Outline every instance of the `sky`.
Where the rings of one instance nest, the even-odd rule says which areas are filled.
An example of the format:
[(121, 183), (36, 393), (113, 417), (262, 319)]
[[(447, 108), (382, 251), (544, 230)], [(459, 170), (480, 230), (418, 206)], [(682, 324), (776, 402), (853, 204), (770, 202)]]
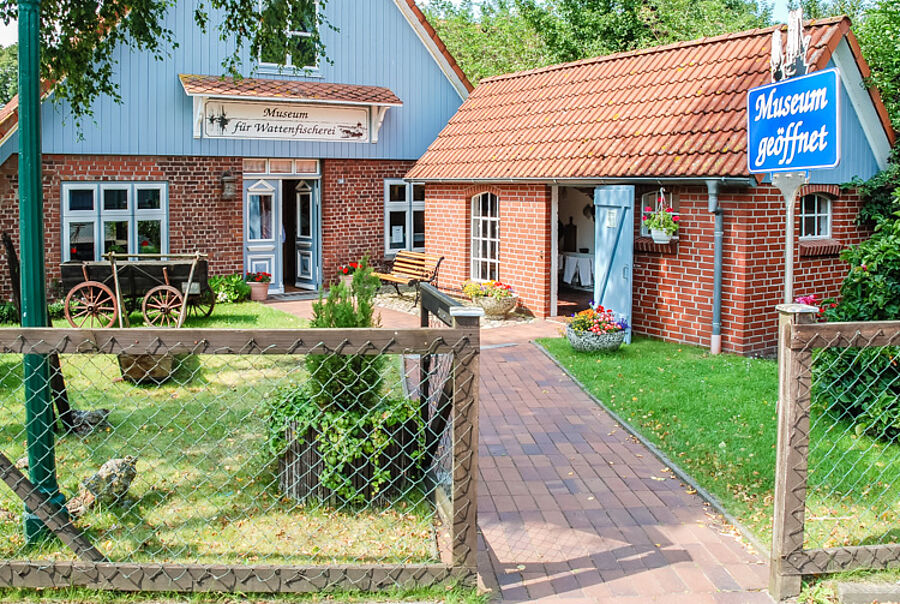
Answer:
[[(7, 25), (0, 23), (0, 45), (7, 46), (17, 41), (17, 24), (14, 22)], [(774, 0), (774, 18), (776, 22), (786, 23), (788, 11), (787, 8), (787, 0)]]

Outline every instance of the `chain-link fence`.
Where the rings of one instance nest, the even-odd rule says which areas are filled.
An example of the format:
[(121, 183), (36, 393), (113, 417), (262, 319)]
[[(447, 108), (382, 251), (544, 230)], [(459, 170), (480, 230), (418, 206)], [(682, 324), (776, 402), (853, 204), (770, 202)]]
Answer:
[(780, 308), (780, 385), (772, 575), (772, 592), (778, 599), (798, 594), (801, 576), (862, 568), (886, 568), (900, 565), (900, 331), (900, 322), (864, 323), (815, 323), (817, 309), (799, 305), (786, 305)]
[[(475, 571), (478, 330), (457, 328), (398, 330), (379, 329), (234, 331), (218, 330), (0, 330), (0, 474), (10, 488), (0, 487), (0, 585), (35, 587), (72, 585), (127, 590), (286, 592), (340, 588), (370, 590), (389, 587), (431, 585), (453, 577), (471, 580)], [(43, 522), (61, 539), (35, 539), (23, 528), (23, 500), (34, 514), (25, 523)], [(47, 387), (54, 372), (31, 371), (57, 354), (65, 391)], [(66, 396), (71, 429), (50, 415)], [(62, 498), (55, 497), (54, 468)], [(24, 366), (39, 382), (26, 380)], [(427, 364), (409, 359), (441, 359)]]

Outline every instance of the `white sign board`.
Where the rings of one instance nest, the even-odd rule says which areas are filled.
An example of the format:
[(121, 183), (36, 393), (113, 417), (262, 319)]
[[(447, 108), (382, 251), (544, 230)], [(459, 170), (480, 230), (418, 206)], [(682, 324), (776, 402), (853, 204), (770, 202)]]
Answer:
[(210, 138), (356, 142), (368, 143), (370, 139), (368, 107), (329, 106), (292, 103), (251, 102), (214, 99), (206, 99), (203, 108), (203, 137)]

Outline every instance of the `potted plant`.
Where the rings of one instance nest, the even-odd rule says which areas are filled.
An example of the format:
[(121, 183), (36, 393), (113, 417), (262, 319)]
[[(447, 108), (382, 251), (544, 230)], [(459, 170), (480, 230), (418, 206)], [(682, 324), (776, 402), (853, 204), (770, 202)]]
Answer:
[(575, 314), (567, 325), (566, 330), (566, 337), (573, 349), (578, 352), (612, 351), (618, 349), (624, 340), (629, 326), (624, 318), (619, 318), (612, 310), (604, 308), (601, 304)]
[(662, 202), (656, 210), (649, 206), (644, 207), (643, 225), (650, 230), (651, 236), (655, 243), (666, 244), (670, 242), (672, 238), (679, 228), (679, 217), (674, 214), (674, 210), (669, 206)]
[(463, 291), (474, 303), (482, 308), (488, 318), (504, 318), (518, 305), (518, 295), (514, 293), (511, 287), (498, 281), (492, 281), (479, 282), (470, 280), (463, 284)]
[(352, 281), (354, 273), (360, 268), (360, 264), (356, 262), (351, 262), (346, 265), (341, 265), (338, 270), (338, 274), (341, 282), (345, 284), (345, 285), (349, 285)]
[(262, 301), (267, 300), (269, 284), (271, 281), (271, 274), (264, 272), (248, 272), (245, 279), (251, 290), (250, 295), (250, 299), (256, 301)]

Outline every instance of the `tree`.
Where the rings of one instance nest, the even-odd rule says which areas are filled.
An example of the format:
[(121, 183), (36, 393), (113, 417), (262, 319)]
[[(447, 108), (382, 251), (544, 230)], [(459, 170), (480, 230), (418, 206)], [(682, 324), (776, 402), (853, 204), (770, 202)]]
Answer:
[(754, 0), (515, 0), (524, 17), (541, 36), (546, 47), (552, 50), (557, 61), (564, 62), (615, 52), (625, 51), (767, 25), (770, 17), (769, 9), (759, 7)]
[[(91, 114), (92, 101), (101, 94), (120, 100), (117, 84), (114, 80), (114, 52), (119, 46), (147, 51), (162, 60), (175, 45), (174, 34), (165, 24), (166, 13), (175, 0), (43, 0), (40, 8), (41, 80), (53, 83), (53, 98), (70, 106), (76, 119)], [(287, 52), (283, 34), (286, 23), (302, 23), (310, 20), (310, 8), (314, 0), (269, 0), (265, 2), (226, 0), (195, 0), (194, 21), (204, 33), (210, 28), (211, 15), (215, 15), (215, 30), (221, 40), (227, 40), (234, 50), (223, 62), (223, 73), (240, 78), (241, 55), (248, 48), (253, 56), (258, 56), (262, 48), (283, 58)], [(323, 11), (313, 12), (312, 37), (307, 39), (318, 55), (325, 55), (319, 32), (324, 22)], [(17, 0), (0, 0), (0, 20), (7, 24), (18, 18)], [(327, 0), (318, 0), (321, 7)]]
[(15, 43), (7, 47), (0, 47), (0, 106), (5, 105), (11, 98), (17, 94), (18, 86), (18, 47)]
[(894, 129), (900, 129), (900, 3), (896, 0), (878, 0), (862, 17), (856, 31), (864, 55), (872, 71), (870, 81), (879, 90), (891, 117)]
[(486, 77), (543, 66), (554, 62), (553, 55), (546, 47), (543, 39), (525, 19), (510, 0), (484, 0), (476, 10), (471, 0), (456, 3), (451, 0), (434, 0), (424, 7), (427, 15), (470, 80), (475, 83)]

